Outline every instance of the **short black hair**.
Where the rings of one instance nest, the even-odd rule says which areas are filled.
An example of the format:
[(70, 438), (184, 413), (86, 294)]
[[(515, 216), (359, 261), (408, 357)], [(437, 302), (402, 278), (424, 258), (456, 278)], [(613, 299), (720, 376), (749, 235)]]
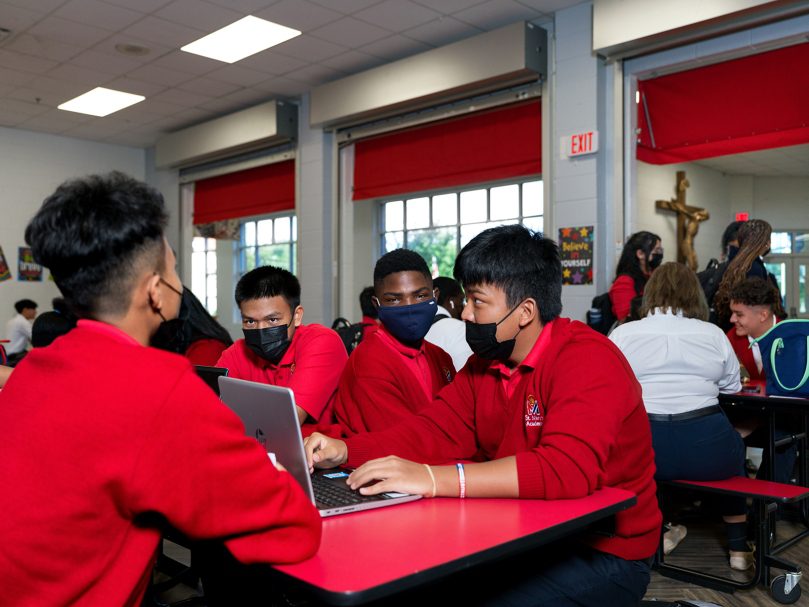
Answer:
[(121, 314), (127, 310), (131, 302), (131, 292), (136, 274), (144, 266), (163, 271), (165, 249), (163, 237), (168, 218), (164, 207), (162, 195), (155, 189), (120, 172), (112, 172), (105, 175), (94, 175), (65, 182), (48, 198), (26, 228), (25, 239), (32, 248), (35, 261), (48, 268), (71, 310), (80, 316), (94, 316), (100, 313)]
[(440, 276), (433, 279), (433, 286), (439, 293), (437, 301), (438, 305), (446, 308), (445, 304), (449, 298), (456, 297), (463, 294), (463, 291), (460, 284), (452, 278), (443, 276)]
[(21, 313), (25, 309), (34, 309), (38, 308), (37, 303), (30, 299), (23, 299), (15, 302), (14, 307), (17, 313)]
[(76, 326), (75, 320), (56, 311), (49, 311), (39, 315), (33, 323), (31, 340), (32, 346), (36, 348), (48, 346), (57, 338), (67, 333)]
[(733, 221), (724, 230), (721, 240), (722, 252), (726, 253), (729, 242), (733, 240), (738, 240), (738, 233), (740, 228), (746, 221)]
[(238, 281), (235, 291), (235, 300), (238, 305), (245, 301), (268, 298), (279, 296), (283, 297), (293, 311), (300, 305), (301, 291), (300, 283), (294, 274), (285, 269), (273, 266), (260, 266), (248, 272)]
[(781, 301), (780, 294), (776, 287), (771, 283), (759, 277), (751, 277), (746, 279), (730, 290), (729, 297), (730, 302), (734, 302), (749, 306), (769, 306), (773, 312), (779, 311), (781, 307)]
[(487, 229), (472, 239), (459, 253), (454, 266), (454, 277), (466, 288), (471, 285), (489, 284), (504, 290), (508, 307), (514, 307), (527, 298), (532, 298), (537, 302), (542, 323), (548, 323), (561, 315), (562, 270), (558, 247), (555, 242), (521, 225), (507, 225)]
[(374, 319), (378, 318), (378, 313), (376, 308), (372, 302), (372, 298), (375, 294), (374, 286), (368, 286), (361, 291), (359, 297), (359, 301), (361, 309), (363, 315)]
[(432, 282), (432, 277), (429, 269), (427, 263), (422, 256), (413, 251), (405, 249), (396, 249), (383, 255), (377, 262), (374, 271), (374, 287), (378, 286), (388, 275), (395, 273), (411, 271), (419, 272)]

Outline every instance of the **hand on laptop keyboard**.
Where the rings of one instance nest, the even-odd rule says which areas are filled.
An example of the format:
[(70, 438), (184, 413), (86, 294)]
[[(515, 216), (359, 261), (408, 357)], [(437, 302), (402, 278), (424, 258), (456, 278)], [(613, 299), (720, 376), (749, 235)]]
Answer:
[(306, 454), (307, 464), (311, 473), (316, 468), (324, 469), (327, 468), (333, 468), (343, 464), (347, 461), (347, 447), (344, 441), (331, 438), (316, 432), (304, 439), (304, 449)]
[(351, 489), (358, 489), (364, 495), (375, 495), (390, 492), (406, 493), (416, 495), (429, 496), (433, 495), (433, 482), (429, 473), (423, 464), (413, 462), (394, 456), (389, 456), (384, 458), (368, 461), (350, 474), (348, 481)]

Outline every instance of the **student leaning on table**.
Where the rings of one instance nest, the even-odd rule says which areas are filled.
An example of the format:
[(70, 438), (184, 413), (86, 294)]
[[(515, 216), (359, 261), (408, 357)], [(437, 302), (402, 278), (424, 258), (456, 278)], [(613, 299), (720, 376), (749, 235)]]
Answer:
[[(468, 299), (462, 317), (467, 323), (467, 339), (475, 355), (429, 408), (389, 430), (364, 434), (342, 441), (314, 433), (305, 443), (310, 465), (321, 469), (343, 464), (359, 467), (347, 480), (355, 488), (378, 479), (378, 484), (360, 489), (366, 494), (401, 490), (426, 496), (535, 498), (554, 499), (582, 497), (606, 485), (635, 492), (638, 504), (616, 515), (616, 532), (613, 538), (589, 536), (546, 552), (547, 562), (534, 555), (480, 582), (453, 588), (459, 603), (467, 596), (478, 604), (556, 605), (572, 599), (579, 605), (637, 605), (649, 581), (648, 559), (656, 550), (662, 521), (655, 496), (654, 463), (649, 425), (637, 381), (623, 355), (609, 340), (580, 323), (561, 317), (561, 264), (555, 243), (517, 225), (487, 229), (464, 247), (455, 264), (455, 276), (463, 285)], [(491, 461), (462, 465), (426, 465), (469, 459), (479, 452)]]
[(242, 422), (211, 393), (184, 357), (145, 346), (161, 324), (178, 315), (182, 287), (175, 269), (175, 258), (163, 235), (167, 219), (160, 193), (117, 172), (64, 183), (47, 199), (25, 231), (36, 261), (49, 268), (59, 289), (80, 319), (76, 328), (47, 347), (33, 350), (18, 366), (0, 393), (0, 487), (0, 605), (140, 605), (149, 581), (154, 558), (166, 522), (192, 539), (222, 540), (233, 556), (245, 563), (289, 563), (312, 556), (320, 543), (320, 517), (289, 473), (277, 471), (256, 441), (245, 436)]

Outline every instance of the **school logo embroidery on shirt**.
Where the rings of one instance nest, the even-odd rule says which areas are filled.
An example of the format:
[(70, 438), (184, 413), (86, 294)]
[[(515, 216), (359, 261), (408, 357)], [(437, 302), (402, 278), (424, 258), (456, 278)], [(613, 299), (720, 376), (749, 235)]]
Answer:
[(544, 417), (542, 414), (539, 401), (534, 396), (529, 394), (529, 395), (526, 401), (526, 411), (524, 419), (526, 427), (541, 427), (544, 422)]
[(452, 379), (452, 376), (450, 371), (447, 367), (443, 367), (442, 370), (446, 379), (447, 383), (451, 383)]

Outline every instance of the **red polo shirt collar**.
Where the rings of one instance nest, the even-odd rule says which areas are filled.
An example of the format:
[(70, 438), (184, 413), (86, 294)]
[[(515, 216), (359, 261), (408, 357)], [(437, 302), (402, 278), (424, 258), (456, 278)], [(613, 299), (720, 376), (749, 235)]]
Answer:
[(534, 345), (525, 358), (515, 369), (509, 368), (504, 362), (496, 361), (488, 368), (493, 371), (498, 373), (505, 379), (509, 379), (520, 374), (523, 369), (532, 370), (536, 368), (539, 363), (541, 357), (550, 342), (551, 334), (555, 320), (544, 326)]

